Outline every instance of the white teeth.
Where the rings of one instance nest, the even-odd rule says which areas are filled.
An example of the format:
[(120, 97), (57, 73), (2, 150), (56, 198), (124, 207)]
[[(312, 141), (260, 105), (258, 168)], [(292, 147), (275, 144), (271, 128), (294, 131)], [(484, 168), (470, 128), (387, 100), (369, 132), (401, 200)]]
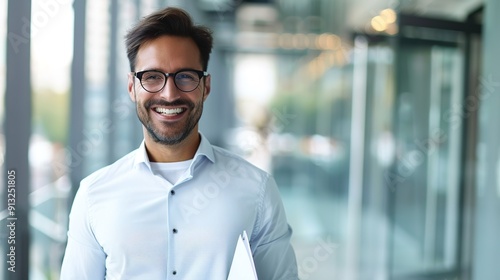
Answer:
[(157, 107), (156, 109), (155, 107), (155, 111), (161, 114), (166, 115), (175, 115), (180, 113), (184, 110), (182, 108), (178, 108), (170, 109)]

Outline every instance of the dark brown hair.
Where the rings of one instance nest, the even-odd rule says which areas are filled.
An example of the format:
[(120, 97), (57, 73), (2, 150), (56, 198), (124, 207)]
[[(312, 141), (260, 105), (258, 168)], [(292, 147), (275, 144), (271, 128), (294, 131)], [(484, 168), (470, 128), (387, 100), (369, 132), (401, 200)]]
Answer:
[(125, 42), (131, 71), (135, 71), (136, 58), (138, 51), (142, 44), (164, 35), (170, 35), (190, 38), (194, 41), (198, 48), (200, 53), (201, 63), (204, 71), (207, 71), (209, 57), (212, 49), (213, 43), (212, 33), (210, 29), (201, 25), (194, 25), (193, 21), (188, 13), (180, 8), (169, 7), (149, 15), (136, 24), (125, 36)]

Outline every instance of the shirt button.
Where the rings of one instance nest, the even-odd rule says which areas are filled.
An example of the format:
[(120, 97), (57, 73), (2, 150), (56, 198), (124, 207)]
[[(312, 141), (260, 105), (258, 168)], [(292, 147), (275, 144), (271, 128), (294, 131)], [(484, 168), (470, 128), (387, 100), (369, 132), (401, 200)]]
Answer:
[(178, 230), (174, 228), (173, 231), (174, 234), (178, 233)]
[(177, 273), (175, 270), (171, 273), (174, 275), (178, 274)]
[(172, 189), (170, 193), (172, 194), (170, 195), (175, 195), (175, 191), (173, 190)]

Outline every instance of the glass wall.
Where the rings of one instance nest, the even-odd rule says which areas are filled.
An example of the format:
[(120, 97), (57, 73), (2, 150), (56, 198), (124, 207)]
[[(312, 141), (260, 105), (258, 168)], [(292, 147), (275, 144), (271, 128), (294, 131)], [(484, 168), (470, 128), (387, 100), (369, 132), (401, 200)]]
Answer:
[(464, 54), (464, 42), (460, 32), (420, 28), (406, 28), (398, 35), (394, 10), (386, 9), (372, 11), (378, 20), (387, 19), (386, 28), (373, 23), (364, 33), (377, 28), (384, 32), (351, 38), (334, 33), (322, 10), (344, 7), (335, 1), (279, 1), (278, 5), (243, 5), (237, 15), (237, 36), (244, 43), (238, 44), (233, 59), (235, 67), (235, 93), (239, 122), (231, 143), (251, 161), (272, 173), (277, 180), (294, 233), (293, 244), (296, 250), (301, 279), (394, 279), (438, 277), (433, 275), (457, 276), (461, 248), (459, 244), (462, 155), (464, 147), (462, 142)]
[(70, 86), (73, 38), (73, 11), (71, 1), (52, 1), (32, 0), (31, 31), (31, 60), (33, 117), (29, 156), (31, 172), (30, 215), (29, 213), (31, 242), (30, 249), (30, 279), (58, 279), (60, 263), (65, 247), (67, 223), (67, 216), (71, 199), (70, 190), (69, 169), (62, 164), (68, 140), (70, 121), (69, 101), (70, 97)]
[(402, 46), (399, 55), (399, 75), (400, 93), (398, 100), (396, 116), (397, 122), (396, 132), (397, 152), (397, 160), (392, 173), (388, 174), (392, 189), (392, 218), (393, 223), (391, 232), (392, 252), (392, 274), (397, 275), (407, 275), (412, 273), (430, 271), (444, 271), (456, 269), (458, 257), (460, 182), (461, 169), (460, 160), (462, 156), (463, 92), (461, 84), (463, 73), (463, 54), (458, 48), (428, 45), (413, 46), (408, 44)]
[[(142, 16), (167, 5), (181, 6), (193, 14), (196, 22), (206, 24), (214, 29), (216, 43), (208, 69), (212, 77), (212, 93), (207, 102), (200, 128), (211, 141), (241, 155), (276, 178), (294, 234), (292, 238), (301, 279), (432, 279), (451, 271), (449, 279), (459, 278), (461, 246), (463, 156), (467, 151), (463, 142), (465, 110), (463, 84), (465, 56), (463, 39), (459, 33), (421, 29), (397, 29), (393, 0), (372, 5), (363, 10), (367, 16), (366, 25), (346, 28), (342, 25), (358, 16), (349, 7), (361, 7), (364, 1), (324, 0), (283, 0), (260, 3), (265, 1), (86, 0), (84, 10), (73, 11), (73, 1), (32, 0), (31, 32), (33, 125), (29, 154), (31, 173), (30, 216), (30, 279), (57, 279), (65, 246), (69, 208), (79, 180), (136, 148), (142, 139), (142, 130), (126, 88), (128, 67), (123, 40), (126, 31)], [(0, 1), (0, 119), (3, 123), (5, 76), (6, 19), (7, 1)], [(82, 58), (72, 54), (79, 38), (84, 38)], [(385, 30), (380, 22), (370, 23), (371, 16), (390, 21)], [(3, 164), (3, 135), (0, 127), (0, 164)], [(81, 103), (74, 105), (82, 111), (69, 109), (77, 96)], [(74, 34), (74, 27), (80, 24), (85, 32)], [(0, 191), (5, 193), (3, 172), (0, 178)], [(83, 123), (81, 128), (71, 127), (78, 122)], [(0, 219), (7, 218), (4, 210)]]

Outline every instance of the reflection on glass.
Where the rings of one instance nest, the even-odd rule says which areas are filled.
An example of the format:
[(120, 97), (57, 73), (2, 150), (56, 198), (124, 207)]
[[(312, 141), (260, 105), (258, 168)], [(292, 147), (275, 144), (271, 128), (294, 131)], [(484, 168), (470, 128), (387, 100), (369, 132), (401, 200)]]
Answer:
[[(348, 64), (325, 68), (308, 62), (298, 66), (291, 63), (285, 51), (284, 55), (238, 54), (234, 60), (236, 72), (235, 76), (237, 111), (241, 126), (229, 135), (229, 147), (236, 149), (251, 161), (274, 175), (280, 188), (289, 221), (294, 230), (293, 244), (296, 251), (301, 279), (337, 279), (342, 262), (341, 252), (339, 248), (345, 237), (345, 213), (348, 179), (352, 66)], [(296, 78), (297, 73), (301, 73), (300, 80)], [(317, 57), (325, 57), (320, 51)]]
[(460, 85), (462, 66), (459, 49), (431, 46), (417, 48), (407, 46), (401, 50), (402, 60), (406, 62), (401, 65), (401, 95), (397, 113), (398, 123), (398, 133), (397, 137), (398, 155), (394, 180), (398, 181), (394, 193), (394, 222), (392, 235), (393, 273), (398, 276), (418, 272), (452, 269), (457, 265), (456, 261), (458, 241), (459, 172), (461, 152), (462, 107)]

